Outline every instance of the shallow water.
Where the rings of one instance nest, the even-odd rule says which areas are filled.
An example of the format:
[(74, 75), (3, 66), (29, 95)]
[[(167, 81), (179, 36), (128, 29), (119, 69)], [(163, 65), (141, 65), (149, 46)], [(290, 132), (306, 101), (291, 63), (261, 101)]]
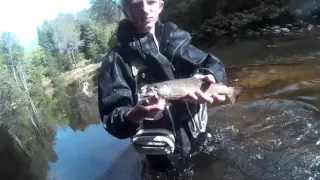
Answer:
[[(224, 103), (213, 106), (209, 111), (210, 119), (208, 124), (216, 141), (220, 142), (218, 146), (213, 145), (215, 152), (213, 156), (196, 157), (189, 165), (193, 167), (180, 174), (192, 174), (194, 180), (221, 180), (234, 179), (239, 180), (250, 179), (254, 180), (261, 179), (320, 179), (320, 102), (320, 65), (319, 50), (320, 41), (314, 36), (306, 36), (302, 38), (288, 40), (284, 38), (274, 40), (276, 47), (269, 48), (265, 40), (251, 41), (245, 41), (232, 46), (220, 48), (213, 48), (209, 50), (225, 62), (229, 79), (229, 86), (243, 86), (244, 91), (238, 100), (237, 104), (233, 107)], [(129, 178), (132, 173), (126, 174), (117, 171), (127, 163), (137, 171), (140, 165), (134, 160), (130, 161), (122, 159), (109, 169), (113, 176), (106, 176), (106, 179), (118, 177)], [(164, 175), (161, 179), (175, 179), (170, 175)], [(141, 179), (138, 173), (134, 173), (134, 179)], [(189, 177), (183, 179), (193, 179)]]
[[(227, 47), (211, 48), (207, 50), (219, 57), (226, 65), (230, 85), (244, 87), (244, 93), (239, 97), (237, 106), (232, 107), (226, 103), (212, 107), (209, 111), (210, 119), (208, 124), (216, 141), (220, 142), (219, 146), (215, 147), (215, 154), (211, 159), (206, 156), (195, 158), (189, 165), (194, 166), (192, 170), (188, 169), (186, 173), (193, 174), (194, 179), (224, 179), (233, 179), (237, 180), (248, 179), (320, 179), (320, 118), (319, 114), (320, 102), (320, 41), (318, 37), (318, 31), (310, 34), (296, 37), (285, 37), (274, 39), (246, 40)], [(125, 179), (141, 179), (140, 166), (143, 157), (133, 151), (129, 144), (129, 140), (119, 140), (109, 135), (103, 128), (100, 123), (96, 98), (96, 94), (92, 97), (71, 93), (67, 90), (67, 94), (71, 95), (71, 99), (63, 99), (66, 101), (65, 112), (57, 112), (55, 117), (51, 117), (58, 123), (52, 130), (48, 130), (43, 139), (37, 140), (31, 153), (32, 159), (22, 152), (21, 148), (11, 142), (5, 133), (2, 137), (3, 145), (0, 149), (2, 160), (0, 167), (0, 179), (44, 179), (69, 180), (73, 179), (82, 180), (95, 179), (102, 180)]]
[[(311, 178), (320, 179), (320, 148), (319, 144), (320, 120), (319, 112), (318, 108), (307, 103), (292, 100), (276, 99), (268, 99), (238, 104), (232, 108), (230, 105), (217, 107), (210, 111), (210, 115), (211, 119), (216, 121), (210, 121), (209, 125), (217, 138), (223, 142), (223, 156), (216, 163), (224, 162), (224, 172), (214, 178), (215, 179), (245, 179), (307, 179)], [(204, 174), (216, 171), (214, 167), (204, 171)], [(203, 175), (198, 179), (211, 179), (213, 176)]]

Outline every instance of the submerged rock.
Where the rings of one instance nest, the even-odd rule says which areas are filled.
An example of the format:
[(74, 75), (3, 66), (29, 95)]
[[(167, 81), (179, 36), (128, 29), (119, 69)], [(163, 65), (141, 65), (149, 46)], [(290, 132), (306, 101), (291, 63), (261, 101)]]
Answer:
[(280, 30), (280, 26), (279, 25), (275, 25), (271, 27), (271, 30), (275, 31), (276, 30)]

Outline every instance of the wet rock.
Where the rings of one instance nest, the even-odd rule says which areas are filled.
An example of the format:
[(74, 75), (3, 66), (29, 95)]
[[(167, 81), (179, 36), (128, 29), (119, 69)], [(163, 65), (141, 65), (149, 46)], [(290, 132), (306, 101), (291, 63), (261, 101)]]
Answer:
[(280, 35), (281, 34), (281, 30), (279, 29), (275, 30), (273, 32), (274, 35)]
[(264, 36), (266, 36), (272, 33), (269, 31), (265, 31), (260, 33)]
[(306, 28), (311, 24), (309, 22), (305, 22), (302, 24), (302, 28)]
[(251, 37), (255, 35), (255, 32), (253, 31), (247, 31), (246, 34), (248, 37)]
[(286, 23), (285, 28), (292, 29), (293, 27), (293, 25), (291, 24), (287, 24)]
[(266, 46), (269, 48), (275, 48), (280, 46), (274, 44), (270, 44)]
[(271, 27), (271, 30), (275, 31), (276, 30), (280, 30), (280, 26), (279, 25), (275, 25)]
[(292, 26), (298, 27), (302, 27), (302, 26), (304, 22), (303, 20), (298, 20), (292, 24), (294, 25)]
[(305, 31), (303, 29), (299, 29), (295, 31), (298, 33), (303, 33)]
[(291, 31), (287, 28), (281, 28), (281, 30), (280, 28), (281, 32), (285, 33), (289, 33)]
[(307, 28), (308, 31), (310, 31), (314, 29), (314, 25), (313, 24), (309, 24)]
[(256, 31), (254, 33), (255, 36), (260, 36), (260, 32)]

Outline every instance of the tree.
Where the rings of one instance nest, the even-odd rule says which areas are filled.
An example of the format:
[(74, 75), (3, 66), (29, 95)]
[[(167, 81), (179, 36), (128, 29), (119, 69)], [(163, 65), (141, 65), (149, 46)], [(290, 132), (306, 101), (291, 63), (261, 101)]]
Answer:
[(90, 3), (91, 4), (90, 11), (92, 17), (95, 21), (99, 21), (100, 22), (105, 26), (118, 22), (119, 20), (123, 18), (123, 14), (119, 7), (114, 1), (110, 0), (91, 0)]
[(82, 45), (82, 41), (80, 39), (80, 31), (78, 25), (75, 20), (72, 14), (60, 14), (55, 20), (53, 24), (54, 31), (53, 40), (58, 48), (59, 48), (60, 53), (63, 53), (67, 55), (67, 56), (70, 60), (70, 64), (74, 66), (75, 67), (77, 61), (76, 60), (76, 53), (78, 53), (78, 47)]

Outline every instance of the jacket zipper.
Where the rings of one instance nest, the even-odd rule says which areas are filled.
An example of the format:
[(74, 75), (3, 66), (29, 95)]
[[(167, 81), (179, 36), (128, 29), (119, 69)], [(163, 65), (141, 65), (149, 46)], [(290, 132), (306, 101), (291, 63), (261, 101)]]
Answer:
[[(162, 56), (163, 56), (158, 48), (157, 49), (156, 43), (154, 37), (150, 34), (147, 35), (152, 37), (151, 38), (153, 42), (153, 46), (160, 55), (162, 58), (162, 62), (167, 65), (168, 65), (173, 69), (171, 70), (175, 71), (175, 69), (173, 65), (172, 66), (172, 61), (170, 62), (166, 61)], [(167, 47), (166, 47), (164, 51), (165, 51)]]
[[(171, 64), (173, 60), (173, 59), (175, 56), (176, 51), (178, 50), (181, 45), (182, 47), (183, 42), (184, 44), (186, 40), (184, 38), (178, 45), (173, 52), (173, 55), (171, 59)], [(183, 34), (182, 34), (178, 37), (183, 37)]]

